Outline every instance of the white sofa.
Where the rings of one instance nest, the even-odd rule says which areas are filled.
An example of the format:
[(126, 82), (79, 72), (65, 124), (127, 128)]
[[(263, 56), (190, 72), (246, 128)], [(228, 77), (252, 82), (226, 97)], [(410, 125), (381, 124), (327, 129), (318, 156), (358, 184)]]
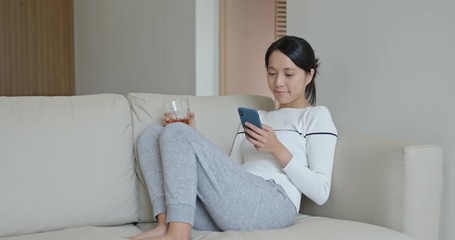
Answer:
[[(52, 239), (85, 239), (89, 240), (120, 239), (135, 235), (153, 226), (151, 208), (140, 169), (135, 158), (135, 138), (148, 124), (162, 122), (162, 103), (178, 96), (143, 93), (131, 93), (126, 96), (109, 94), (63, 97), (0, 97), (0, 240)], [(301, 214), (297, 217), (294, 225), (284, 229), (277, 230), (242, 232), (193, 232), (193, 239), (353, 239), (411, 239), (422, 240), (439, 239), (440, 233), (442, 182), (442, 149), (436, 145), (424, 145), (370, 136), (343, 133), (342, 129), (338, 129), (340, 133), (336, 153), (331, 197), (325, 205), (317, 206), (306, 199), (302, 200)], [(270, 98), (255, 96), (190, 97), (191, 110), (197, 113), (197, 128), (228, 153), (239, 123), (236, 111), (238, 105), (268, 110), (273, 108), (273, 102)]]

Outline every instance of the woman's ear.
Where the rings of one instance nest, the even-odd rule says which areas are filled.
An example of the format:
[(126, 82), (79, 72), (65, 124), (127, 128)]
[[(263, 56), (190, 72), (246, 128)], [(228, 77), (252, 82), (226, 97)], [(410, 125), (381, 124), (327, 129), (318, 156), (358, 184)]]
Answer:
[(305, 81), (306, 81), (305, 85), (307, 85), (312, 81), (314, 76), (315, 71), (312, 67), (308, 73), (307, 71), (307, 75)]

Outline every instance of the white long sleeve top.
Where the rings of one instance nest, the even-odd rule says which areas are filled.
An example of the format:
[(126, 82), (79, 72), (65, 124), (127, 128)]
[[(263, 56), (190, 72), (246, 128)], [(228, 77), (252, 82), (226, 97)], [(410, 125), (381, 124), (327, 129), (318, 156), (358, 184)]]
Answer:
[(240, 127), (234, 142), (231, 152), (231, 158), (241, 164), (244, 169), (267, 180), (272, 179), (278, 184), (281, 185), (295, 206), (297, 210), (300, 208), (300, 202), (302, 193), (319, 205), (321, 205), (327, 201), (330, 191), (332, 173), (337, 136), (337, 131), (330, 114), (327, 108), (323, 106), (317, 106), (300, 109), (288, 108), (280, 109), (268, 112), (263, 111), (259, 111), (261, 122), (273, 128), (278, 139), (289, 151), (293, 155), (290, 161), (283, 169), (272, 154), (260, 152), (254, 148), (254, 146), (246, 140), (242, 127)]

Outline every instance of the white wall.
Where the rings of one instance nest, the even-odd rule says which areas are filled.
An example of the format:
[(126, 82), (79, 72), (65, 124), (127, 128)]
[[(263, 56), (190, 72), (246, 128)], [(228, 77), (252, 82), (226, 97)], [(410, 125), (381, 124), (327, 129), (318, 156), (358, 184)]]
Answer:
[(317, 80), (318, 92), (318, 103), (329, 107), (340, 131), (351, 131), (418, 140), (424, 143), (435, 143), (443, 146), (445, 158), (445, 187), (443, 225), (443, 240), (455, 239), (455, 229), (451, 226), (455, 225), (455, 124), (455, 109), (452, 105), (455, 101), (455, 96), (452, 92), (455, 88), (455, 78), (453, 72), (455, 65), (455, 17), (453, 13), (455, 2), (442, 0), (429, 1), (421, 0), (363, 0), (326, 1), (314, 0), (288, 0), (288, 34), (302, 36), (310, 42), (321, 60), (320, 76)]
[(131, 92), (147, 92), (181, 94), (195, 94), (196, 90), (196, 36), (195, 0), (190, 1), (168, 0), (136, 0), (132, 1), (120, 0), (74, 0), (75, 28), (76, 84), (76, 94), (104, 93), (109, 92), (124, 94)]
[(219, 95), (219, 26), (219, 0), (196, 0), (196, 95), (201, 96), (206, 96)]

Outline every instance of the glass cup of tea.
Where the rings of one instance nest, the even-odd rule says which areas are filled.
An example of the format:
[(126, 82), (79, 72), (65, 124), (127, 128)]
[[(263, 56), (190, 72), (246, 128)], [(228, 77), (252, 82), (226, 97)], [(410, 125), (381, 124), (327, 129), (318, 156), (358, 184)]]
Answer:
[(182, 97), (184, 98), (175, 99), (164, 103), (165, 111), (164, 113), (165, 117), (166, 124), (168, 124), (178, 122), (189, 124), (189, 118), (188, 114), (190, 110), (189, 107), (189, 102), (188, 97)]

